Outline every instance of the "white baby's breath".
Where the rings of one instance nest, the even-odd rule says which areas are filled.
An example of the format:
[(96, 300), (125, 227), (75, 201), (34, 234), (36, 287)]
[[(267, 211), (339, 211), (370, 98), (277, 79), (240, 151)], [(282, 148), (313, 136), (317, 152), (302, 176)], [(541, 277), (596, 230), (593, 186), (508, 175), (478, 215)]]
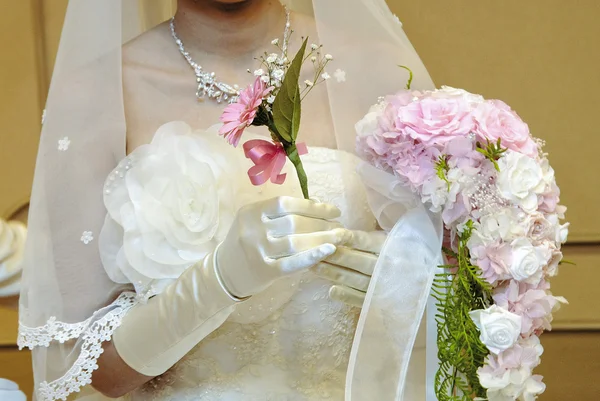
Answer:
[(274, 79), (278, 80), (282, 80), (284, 76), (284, 70), (282, 69), (277, 69), (273, 70), (272, 74), (271, 74)]

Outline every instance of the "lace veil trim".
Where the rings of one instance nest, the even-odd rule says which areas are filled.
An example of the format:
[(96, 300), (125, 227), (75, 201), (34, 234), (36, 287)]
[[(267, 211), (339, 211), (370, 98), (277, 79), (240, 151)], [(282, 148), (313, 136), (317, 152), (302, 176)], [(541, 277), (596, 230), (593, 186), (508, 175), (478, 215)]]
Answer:
[(127, 292), (122, 294), (111, 304), (96, 312), (95, 316), (108, 310), (101, 318), (95, 320), (93, 316), (84, 321), (76, 323), (68, 323), (57, 321), (55, 317), (51, 317), (44, 326), (36, 327), (28, 327), (22, 324), (19, 325), (19, 334), (17, 343), (20, 349), (27, 348), (32, 349), (39, 347), (49, 347), (53, 341), (61, 343), (72, 339), (79, 338), (81, 342), (81, 349), (78, 357), (74, 364), (62, 377), (50, 382), (44, 381), (39, 384), (37, 395), (39, 401), (66, 400), (69, 395), (74, 392), (79, 392), (82, 387), (91, 383), (92, 373), (98, 368), (97, 361), (102, 352), (102, 343), (111, 340), (113, 332), (120, 326), (122, 319), (129, 310), (137, 303), (138, 299), (134, 293)]

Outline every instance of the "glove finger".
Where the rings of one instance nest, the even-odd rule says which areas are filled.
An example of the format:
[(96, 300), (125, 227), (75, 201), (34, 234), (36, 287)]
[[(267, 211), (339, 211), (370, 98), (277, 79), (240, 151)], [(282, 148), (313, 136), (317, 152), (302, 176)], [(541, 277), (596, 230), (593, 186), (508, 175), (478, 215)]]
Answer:
[(387, 238), (387, 234), (383, 231), (368, 232), (357, 230), (352, 230), (353, 236), (352, 240), (348, 242), (347, 247), (375, 254), (379, 254)]
[(311, 249), (278, 259), (270, 258), (265, 258), (266, 263), (279, 271), (281, 275), (286, 275), (309, 269), (311, 267), (317, 264), (335, 252), (336, 248), (334, 244), (326, 243)]
[(343, 267), (332, 265), (326, 262), (322, 262), (309, 269), (318, 276), (333, 282), (339, 284), (361, 291), (367, 291), (371, 277)]
[(377, 255), (352, 249), (345, 246), (341, 246), (337, 248), (336, 253), (329, 257), (326, 261), (327, 263), (347, 268), (361, 273), (365, 275), (371, 276), (373, 272), (378, 259)]
[(268, 235), (274, 237), (281, 237), (296, 234), (311, 233), (325, 231), (329, 231), (338, 228), (343, 228), (340, 223), (332, 221), (307, 217), (298, 215), (288, 215), (270, 220), (267, 224), (268, 228)]
[(349, 240), (352, 234), (349, 230), (342, 228), (337, 228), (329, 231), (323, 231), (305, 234), (297, 234), (280, 237), (268, 237), (268, 242), (267, 255), (273, 258), (279, 258), (289, 256), (315, 248), (326, 243), (336, 246), (343, 244)]
[(331, 299), (345, 303), (349, 305), (357, 307), (362, 308), (366, 294), (367, 293), (350, 288), (340, 285), (335, 285), (330, 288), (329, 293)]
[(320, 219), (329, 220), (335, 219), (341, 216), (341, 211), (335, 206), (330, 204), (317, 202), (310, 200), (283, 196), (267, 201), (263, 211), (263, 213), (268, 219), (272, 219), (292, 214)]

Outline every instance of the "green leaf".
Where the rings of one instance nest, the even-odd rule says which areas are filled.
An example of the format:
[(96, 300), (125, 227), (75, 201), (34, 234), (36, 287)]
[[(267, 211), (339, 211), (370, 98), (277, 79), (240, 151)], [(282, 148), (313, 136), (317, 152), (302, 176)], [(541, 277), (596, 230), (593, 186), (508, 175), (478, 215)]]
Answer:
[(273, 104), (273, 114), (274, 124), (283, 141), (290, 143), (294, 143), (298, 134), (301, 114), (301, 102), (299, 84), (300, 73), (307, 44), (308, 38), (306, 38), (290, 65), (285, 76), (280, 89)]

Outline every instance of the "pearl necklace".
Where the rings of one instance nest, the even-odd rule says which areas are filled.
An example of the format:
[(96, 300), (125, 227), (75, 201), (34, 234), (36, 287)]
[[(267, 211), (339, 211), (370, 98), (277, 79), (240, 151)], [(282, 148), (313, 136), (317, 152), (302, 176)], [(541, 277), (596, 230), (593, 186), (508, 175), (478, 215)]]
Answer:
[[(217, 79), (215, 72), (207, 72), (196, 62), (193, 59), (189, 53), (185, 48), (183, 43), (176, 33), (175, 27), (174, 16), (170, 21), (170, 26), (171, 34), (183, 57), (194, 71), (198, 85), (196, 95), (199, 100), (203, 100), (206, 97), (215, 100), (219, 103), (225, 101), (229, 103), (233, 103), (237, 101), (239, 97), (240, 89), (239, 85), (230, 85)], [(286, 21), (282, 44), (282, 49), (284, 53), (288, 50), (286, 49), (289, 38), (291, 24), (290, 23), (290, 11), (285, 6)]]

